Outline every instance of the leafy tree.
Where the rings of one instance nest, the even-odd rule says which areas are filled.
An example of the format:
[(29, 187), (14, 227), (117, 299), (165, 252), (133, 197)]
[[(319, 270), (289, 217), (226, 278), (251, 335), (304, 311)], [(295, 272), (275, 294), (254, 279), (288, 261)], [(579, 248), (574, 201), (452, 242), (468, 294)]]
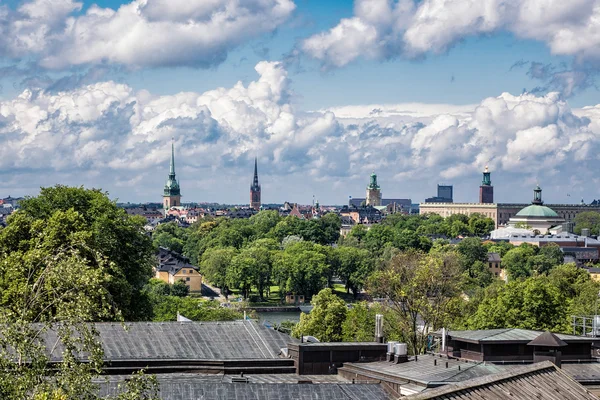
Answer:
[(303, 232), (306, 222), (294, 216), (288, 216), (283, 219), (279, 221), (275, 227), (269, 232), (269, 237), (275, 238), (280, 243), (284, 238), (288, 236), (295, 235), (300, 236), (304, 238)]
[(451, 237), (456, 237), (460, 236), (469, 235), (470, 231), (469, 226), (465, 223), (461, 221), (454, 221), (450, 226), (449, 232)]
[(363, 242), (368, 232), (364, 225), (360, 224), (356, 224), (358, 225), (353, 226), (347, 236), (347, 239), (354, 239), (359, 243)]
[(182, 254), (184, 246), (184, 241), (173, 236), (166, 232), (162, 232), (156, 233), (156, 231), (153, 235), (153, 244), (157, 247), (164, 247), (169, 249), (180, 254)]
[(313, 308), (309, 314), (301, 314), (300, 321), (294, 328), (292, 332), (292, 336), (297, 337), (310, 335), (314, 336), (322, 342), (338, 342), (343, 340), (342, 326), (346, 318), (347, 310), (345, 302), (339, 297), (333, 293), (331, 289), (327, 288), (322, 290), (314, 296), (311, 302)]
[(180, 279), (175, 282), (175, 283), (171, 285), (171, 295), (178, 297), (185, 297), (189, 295), (189, 288), (185, 283), (184, 281)]
[(574, 221), (575, 223), (574, 232), (577, 234), (581, 234), (582, 229), (590, 229), (590, 234), (595, 235), (600, 235), (600, 213), (593, 211), (584, 212), (577, 214)]
[(568, 330), (567, 305), (558, 290), (547, 277), (539, 276), (522, 280), (512, 281), (506, 284), (493, 285), (486, 290), (484, 297), (475, 313), (470, 320), (470, 329), (516, 328), (562, 332)]
[(508, 242), (504, 241), (498, 242), (489, 242), (489, 241), (484, 244), (486, 247), (488, 252), (498, 253), (500, 257), (504, 257), (505, 254), (509, 251), (514, 248), (514, 246)]
[(320, 244), (331, 244), (337, 242), (340, 236), (341, 223), (341, 219), (338, 214), (332, 213), (328, 213), (321, 217), (318, 221), (322, 229), (323, 233), (323, 240)]
[(529, 262), (529, 258), (535, 255), (535, 249), (531, 246), (527, 245), (517, 247), (510, 250), (502, 257), (502, 263), (503, 267), (507, 272), (510, 279), (514, 279), (523, 278), (531, 276), (532, 271)]
[(217, 301), (206, 301), (190, 297), (163, 296), (153, 297), (153, 315), (152, 320), (156, 322), (172, 321), (176, 321), (178, 313), (183, 316), (194, 321), (225, 321), (241, 319), (243, 315), (236, 309), (221, 307)]
[(364, 239), (364, 244), (367, 249), (371, 252), (375, 254), (380, 254), (382, 249), (389, 243), (397, 247), (398, 240), (397, 233), (394, 229), (390, 227), (385, 225), (378, 224), (372, 226), (367, 232)]
[[(99, 399), (93, 380), (101, 374), (103, 351), (91, 322), (106, 320), (121, 320), (121, 312), (114, 300), (112, 282), (118, 269), (111, 257), (117, 251), (100, 239), (93, 223), (73, 207), (58, 210), (57, 203), (45, 200), (38, 203), (27, 202), (27, 209), (12, 216), (7, 227), (0, 232), (0, 324), (3, 328), (0, 337), (0, 398), (11, 400), (30, 398), (37, 399)], [(135, 378), (117, 398), (124, 398), (135, 391), (139, 398), (156, 398), (156, 384), (141, 378)], [(51, 330), (64, 348), (61, 363), (50, 364), (44, 339)], [(116, 221), (107, 227), (123, 233), (132, 233), (128, 228), (135, 226), (116, 227), (121, 221)], [(92, 193), (91, 205), (103, 210), (104, 200)], [(33, 206), (40, 206), (48, 215), (31, 211)], [(78, 354), (87, 354), (84, 362), (78, 359)], [(80, 200), (85, 200), (88, 195), (84, 193)], [(75, 189), (74, 195), (83, 194)], [(96, 221), (100, 226), (105, 221)]]
[(495, 229), (495, 225), (494, 221), (490, 218), (477, 213), (476, 213), (469, 216), (468, 224), (471, 234), (481, 237), (483, 236), (487, 236)]
[(300, 242), (288, 247), (283, 251), (275, 255), (274, 266), (274, 278), (280, 288), (280, 293), (283, 297), (286, 293), (303, 294), (309, 298), (327, 285), (330, 274), (330, 268), (327, 262), (327, 257), (322, 246), (316, 245), (309, 242)]
[(371, 276), (369, 287), (373, 295), (389, 299), (391, 310), (397, 319), (401, 331), (405, 333), (406, 339), (413, 354), (419, 354), (425, 350), (427, 341), (427, 336), (430, 330), (438, 329), (449, 324), (451, 317), (448, 312), (450, 302), (459, 295), (459, 286), (460, 264), (458, 255), (451, 253), (441, 253), (427, 254), (415, 251), (409, 251), (398, 255)]
[(488, 258), (488, 253), (487, 249), (483, 245), (481, 239), (472, 237), (463, 239), (456, 247), (456, 250), (464, 257), (465, 269), (468, 269), (470, 265), (471, 265), (478, 261), (483, 262), (487, 262)]
[(255, 234), (257, 238), (262, 238), (266, 236), (282, 219), (280, 216), (278, 211), (274, 210), (264, 210), (250, 217), (250, 221), (254, 228)]
[(368, 277), (374, 267), (372, 258), (367, 250), (341, 246), (336, 250), (339, 261), (339, 267), (337, 270), (339, 276), (346, 284), (346, 289), (353, 292), (354, 297), (356, 297), (365, 284)]
[(367, 302), (360, 302), (352, 305), (352, 306), (347, 312), (346, 317), (342, 325), (342, 340), (349, 342), (363, 342), (373, 341), (375, 334), (375, 324), (376, 314), (382, 313), (382, 307), (375, 305), (371, 307)]
[(295, 235), (291, 235), (284, 238), (281, 243), (282, 243), (282, 247), (284, 250), (288, 247), (292, 245), (303, 241), (304, 240), (301, 236)]
[(228, 267), (237, 253), (236, 249), (232, 247), (227, 247), (225, 248), (214, 248), (208, 249), (202, 256), (202, 260), (200, 264), (200, 269), (206, 280), (227, 292), (227, 283), (226, 276)]
[[(142, 289), (152, 275), (152, 266), (154, 262), (154, 250), (149, 237), (144, 234), (145, 218), (129, 216), (113, 202), (109, 200), (106, 193), (96, 189), (88, 190), (81, 187), (58, 186), (42, 188), (39, 196), (25, 199), (21, 203), (21, 209), (8, 221), (8, 225), (0, 234), (0, 247), (6, 256), (14, 252), (22, 252), (25, 257), (27, 253), (40, 251), (31, 245), (39, 234), (36, 227), (40, 224), (52, 230), (53, 238), (43, 241), (46, 249), (69, 244), (64, 241), (73, 238), (85, 238), (85, 242), (90, 252), (98, 253), (108, 261), (106, 287), (114, 304), (120, 309), (127, 320), (144, 319), (148, 304), (141, 294)], [(55, 221), (58, 216), (72, 219), (72, 223), (63, 231), (64, 224), (48, 224), (51, 220)]]

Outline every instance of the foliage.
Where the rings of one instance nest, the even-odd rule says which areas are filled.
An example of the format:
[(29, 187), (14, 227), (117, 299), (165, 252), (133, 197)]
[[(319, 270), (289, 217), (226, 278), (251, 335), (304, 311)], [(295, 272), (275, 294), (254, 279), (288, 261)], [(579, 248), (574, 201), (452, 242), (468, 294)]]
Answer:
[(363, 287), (368, 277), (374, 268), (373, 260), (370, 254), (367, 250), (350, 247), (338, 247), (336, 251), (339, 262), (339, 266), (337, 269), (337, 274), (346, 284), (346, 289), (352, 291), (355, 298)]
[(222, 289), (227, 289), (226, 279), (227, 275), (227, 269), (230, 264), (237, 253), (236, 249), (232, 247), (218, 248), (219, 247), (207, 249), (204, 253), (200, 264), (200, 270), (206, 280)]
[(175, 283), (171, 285), (171, 295), (178, 297), (184, 297), (188, 296), (189, 292), (189, 286), (186, 285), (184, 281), (180, 279), (175, 282)]
[(314, 336), (322, 342), (338, 342), (343, 340), (342, 327), (346, 317), (347, 309), (345, 302), (333, 293), (331, 289), (327, 288), (322, 290), (318, 294), (314, 296), (311, 302), (313, 308), (309, 314), (301, 314), (300, 322), (296, 325), (292, 331), (292, 336), (297, 337), (310, 335)]
[(217, 301), (205, 301), (190, 297), (162, 296), (157, 296), (152, 298), (153, 304), (153, 312), (152, 321), (158, 322), (171, 321), (176, 321), (178, 313), (193, 321), (224, 321), (242, 319), (241, 313), (236, 309), (221, 307)]
[[(151, 276), (154, 259), (153, 247), (149, 237), (143, 233), (144, 218), (138, 217), (130, 217), (103, 193), (99, 190), (88, 190), (81, 187), (58, 186), (42, 188), (39, 196), (25, 199), (21, 203), (21, 210), (8, 219), (8, 225), (0, 234), (0, 248), (4, 257), (14, 252), (26, 258), (43, 250), (32, 245), (36, 241), (44, 241), (43, 249), (55, 248), (61, 244), (76, 238), (86, 244), (91, 252), (95, 252), (107, 262), (105, 285), (114, 304), (120, 309), (127, 320), (143, 319), (147, 310), (147, 305), (140, 291)], [(44, 240), (38, 233), (43, 226), (49, 230), (52, 237)]]
[(307, 242), (300, 242), (288, 247), (283, 251), (276, 254), (273, 266), (273, 273), (275, 282), (280, 288), (280, 295), (283, 296), (288, 293), (299, 294), (303, 294), (309, 298), (327, 285), (330, 274), (330, 267), (327, 262), (327, 257), (325, 247)]
[(529, 245), (522, 245), (509, 250), (502, 258), (502, 267), (506, 270), (509, 277), (511, 279), (525, 278), (531, 276), (532, 270), (528, 259), (536, 254), (534, 247)]
[(373, 274), (369, 282), (369, 286), (373, 294), (389, 299), (391, 308), (397, 319), (410, 347), (413, 354), (420, 354), (425, 350), (428, 332), (432, 329), (437, 329), (449, 324), (448, 307), (452, 299), (459, 295), (459, 284), (460, 266), (459, 256), (454, 252), (427, 254), (416, 251), (409, 251), (397, 255), (380, 270)]
[(358, 342), (365, 341), (363, 342), (373, 341), (375, 334), (375, 324), (376, 314), (381, 313), (383, 308), (377, 304), (371, 308), (367, 302), (360, 302), (352, 305), (352, 306), (348, 311), (345, 319), (342, 325), (342, 337), (343, 341), (351, 342), (354, 341)]
[(547, 277), (539, 276), (510, 282), (506, 284), (499, 283), (491, 286), (486, 290), (483, 299), (469, 322), (471, 329), (518, 328), (540, 330), (549, 330), (555, 332), (563, 332), (568, 331), (567, 305), (558, 289)]
[(577, 234), (581, 234), (582, 229), (590, 229), (590, 235), (600, 235), (600, 213), (593, 211), (588, 212), (582, 212), (577, 214), (574, 221), (575, 225), (574, 232)]
[[(99, 191), (57, 186), (42, 190), (41, 196), (23, 201), (23, 209), (11, 216), (8, 226), (0, 232), (0, 324), (3, 328), (0, 337), (0, 399), (98, 399), (99, 393), (92, 380), (98, 377), (102, 367), (103, 351), (92, 322), (107, 320), (122, 320), (120, 307), (130, 304), (143, 293), (136, 293), (138, 285), (149, 278), (146, 269), (149, 265), (148, 254), (152, 254), (152, 243), (142, 234), (140, 220), (130, 219)], [(157, 398), (155, 381), (138, 376), (116, 397), (125, 399), (129, 394), (138, 398)], [(62, 363), (50, 364), (44, 337), (56, 336), (61, 345)], [(125, 292), (116, 293), (117, 288)]]

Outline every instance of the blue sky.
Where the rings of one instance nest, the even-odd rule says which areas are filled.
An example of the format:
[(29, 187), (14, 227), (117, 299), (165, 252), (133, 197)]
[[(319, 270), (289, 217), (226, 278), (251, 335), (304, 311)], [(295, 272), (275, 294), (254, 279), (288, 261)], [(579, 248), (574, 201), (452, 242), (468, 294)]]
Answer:
[(597, 76), (600, 45), (595, 35), (600, 0), (576, 0), (574, 7), (563, 10), (559, 0), (511, 0), (506, 10), (495, 0), (457, 0), (450, 5), (441, 0), (369, 0), (345, 1), (283, 0), (188, 0), (84, 1), (4, 0), (0, 22), (0, 138), (3, 142), (0, 191), (6, 195), (35, 194), (38, 187), (61, 183), (100, 186), (123, 201), (158, 201), (167, 170), (169, 138), (175, 138), (182, 189), (187, 201), (247, 202), (253, 157), (258, 155), (265, 202), (311, 202), (313, 193), (324, 203), (343, 203), (349, 196), (362, 197), (369, 172), (376, 169), (389, 197), (410, 197), (416, 202), (432, 195), (438, 182), (454, 183), (457, 200), (476, 201), (481, 169), (487, 164), (493, 169), (498, 201), (530, 201), (529, 187), (540, 181), (548, 201), (565, 202), (573, 197), (600, 198), (596, 176), (590, 171), (597, 166), (600, 141)]

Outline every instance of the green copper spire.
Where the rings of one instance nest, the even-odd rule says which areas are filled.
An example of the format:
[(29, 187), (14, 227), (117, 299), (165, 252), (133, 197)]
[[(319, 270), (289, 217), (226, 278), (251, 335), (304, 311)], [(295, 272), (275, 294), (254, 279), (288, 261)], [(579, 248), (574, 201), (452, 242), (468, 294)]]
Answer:
[(170, 163), (170, 169), (167, 181), (164, 188), (164, 196), (180, 196), (180, 187), (178, 182), (176, 179), (175, 169), (174, 146), (174, 141), (172, 141), (172, 151)]
[(373, 172), (370, 176), (370, 185), (366, 188), (371, 190), (375, 189), (380, 189), (379, 185), (377, 183), (377, 176), (374, 171)]
[(488, 169), (488, 166), (486, 166), (484, 171), (483, 174), (482, 186), (491, 186), (491, 180), (490, 173)]

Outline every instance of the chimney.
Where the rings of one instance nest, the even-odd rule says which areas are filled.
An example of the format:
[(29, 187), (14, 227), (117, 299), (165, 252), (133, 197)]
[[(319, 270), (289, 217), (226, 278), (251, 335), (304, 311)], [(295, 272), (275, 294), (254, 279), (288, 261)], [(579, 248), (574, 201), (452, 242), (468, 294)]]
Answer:
[(446, 332), (446, 328), (442, 328), (442, 337), (441, 348), (441, 352), (444, 353), (446, 352), (446, 338), (447, 334)]
[(381, 314), (376, 314), (375, 325), (375, 342), (378, 343), (384, 343), (383, 330), (383, 315)]

